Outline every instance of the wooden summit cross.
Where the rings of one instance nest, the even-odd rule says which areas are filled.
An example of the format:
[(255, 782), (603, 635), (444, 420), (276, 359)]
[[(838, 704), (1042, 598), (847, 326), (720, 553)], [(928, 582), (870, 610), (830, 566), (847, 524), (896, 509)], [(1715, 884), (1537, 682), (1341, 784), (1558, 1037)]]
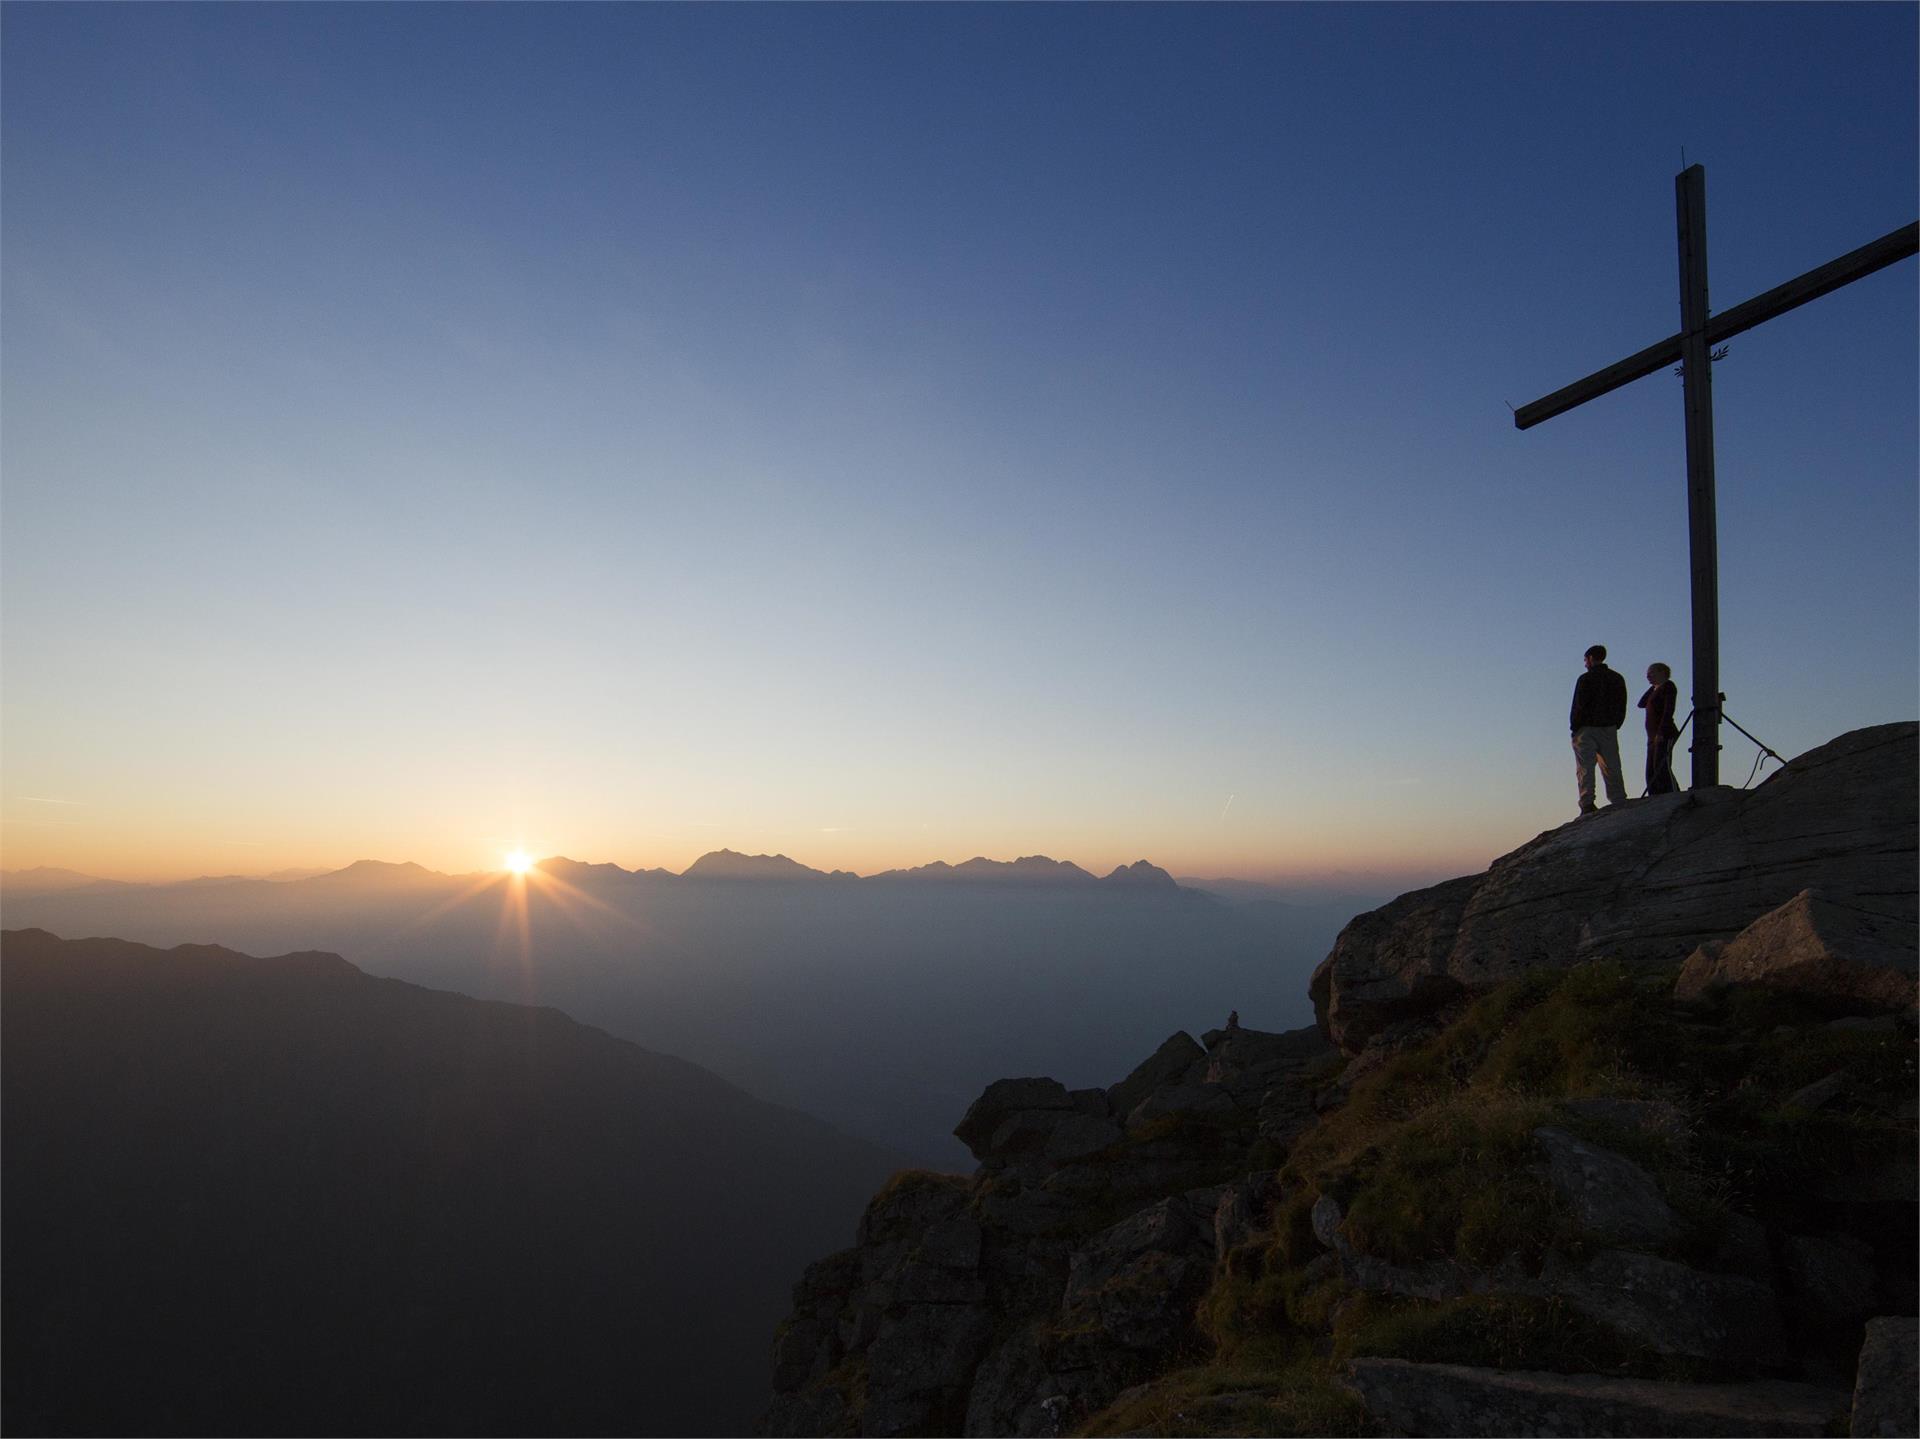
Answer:
[(1715, 316), (1708, 306), (1704, 168), (1695, 164), (1675, 176), (1682, 331), (1515, 411), (1515, 426), (1523, 430), (1678, 361), (1682, 365), (1690, 537), (1695, 740), (1692, 746), (1692, 788), (1717, 785), (1721, 703), (1718, 680), (1717, 554), (1710, 368), (1713, 345), (1917, 252), (1920, 247), (1920, 222), (1906, 226)]

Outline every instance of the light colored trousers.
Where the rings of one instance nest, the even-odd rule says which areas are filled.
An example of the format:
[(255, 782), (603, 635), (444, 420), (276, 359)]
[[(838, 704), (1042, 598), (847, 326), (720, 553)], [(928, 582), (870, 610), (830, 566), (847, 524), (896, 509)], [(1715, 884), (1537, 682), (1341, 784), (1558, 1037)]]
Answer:
[(1580, 808), (1583, 812), (1595, 808), (1594, 766), (1597, 757), (1603, 775), (1609, 805), (1622, 804), (1628, 799), (1622, 774), (1617, 727), (1587, 726), (1573, 732), (1572, 743), (1576, 764), (1576, 781)]

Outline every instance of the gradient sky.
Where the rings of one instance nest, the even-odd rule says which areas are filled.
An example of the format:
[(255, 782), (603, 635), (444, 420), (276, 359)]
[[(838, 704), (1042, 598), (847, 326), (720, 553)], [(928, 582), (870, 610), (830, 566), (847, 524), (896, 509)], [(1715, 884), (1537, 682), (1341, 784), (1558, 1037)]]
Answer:
[[(1565, 711), (1584, 647), (1604, 641), (1637, 692), (1650, 659), (1691, 675), (1680, 385), (1658, 374), (1523, 435), (1507, 411), (1679, 329), (1672, 182), (1684, 158), (1706, 166), (1713, 303), (1721, 309), (1909, 222), (1917, 213), (1916, 6), (55, 6), (5, 6), (0, 219), (0, 644), (4, 651), (4, 861), (142, 878), (405, 858), (448, 870), (492, 866), (506, 847), (675, 869), (721, 845), (854, 869), (1042, 852), (1100, 869), (1145, 856), (1185, 874), (1464, 873), (1574, 813)], [(1725, 691), (1732, 716), (1786, 755), (1917, 710), (1916, 264), (1910, 260), (1742, 336), (1715, 371)], [(1743, 781), (1754, 750), (1728, 731), (1725, 777)]]

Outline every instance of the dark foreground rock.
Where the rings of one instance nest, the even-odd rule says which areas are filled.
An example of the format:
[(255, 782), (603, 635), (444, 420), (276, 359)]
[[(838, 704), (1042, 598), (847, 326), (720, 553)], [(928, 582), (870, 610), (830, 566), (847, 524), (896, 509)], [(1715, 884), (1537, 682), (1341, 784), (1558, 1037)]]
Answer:
[(1868, 1324), (1859, 1360), (1849, 1434), (1884, 1439), (1920, 1434), (1920, 1365), (1916, 1361), (1916, 1350), (1920, 1345), (1920, 1321), (1909, 1316), (1872, 1319)]
[(1180, 1032), (1111, 1091), (1071, 1091), (1044, 1077), (997, 1081), (972, 1105), (956, 1131), (982, 1161), (973, 1176), (902, 1173), (875, 1197), (861, 1220), (856, 1247), (813, 1265), (794, 1291), (794, 1309), (775, 1343), (773, 1403), (762, 1426), (770, 1434), (1051, 1434), (1088, 1416), (1196, 1340), (1195, 1307), (1233, 1246), (1268, 1228), (1282, 1192), (1274, 1172), (1250, 1169), (1255, 1146), (1274, 1147), (1261, 1124), (1262, 1113), (1310, 1111), (1317, 1066), (1332, 1054), (1324, 1038), (1310, 1028), (1282, 1035), (1239, 1029), (1217, 1033), (1210, 1051)]
[(1396, 1433), (1438, 1436), (1519, 1435), (1556, 1436), (1820, 1436), (1848, 1411), (1848, 1397), (1844, 1392), (1773, 1380), (1743, 1384), (1685, 1384), (1585, 1375), (1499, 1370), (1437, 1364), (1419, 1364), (1391, 1358), (1364, 1358), (1351, 1361), (1349, 1383), (1373, 1417)]
[[(1562, 825), (1498, 860), (1486, 872), (1406, 895), (1349, 923), (1312, 980), (1312, 993), (1323, 1030), (1346, 1051), (1357, 1054), (1377, 1032), (1538, 966), (1565, 967), (1601, 957), (1657, 965), (1678, 963), (1704, 945), (1729, 941), (1809, 888), (1822, 898), (1803, 919), (1840, 947), (1827, 959), (1784, 961), (1771, 972), (1821, 987), (1837, 1005), (1883, 1009), (1896, 989), (1912, 1004), (1916, 917), (1915, 842), (1920, 727), (1908, 722), (1855, 731), (1799, 757), (1752, 791), (1723, 788), (1649, 798)], [(1715, 970), (1700, 982), (1737, 982), (1738, 963)]]
[(1534, 1135), (1547, 1155), (1550, 1179), (1585, 1230), (1629, 1243), (1661, 1244), (1671, 1239), (1678, 1229), (1678, 1219), (1645, 1169), (1613, 1151), (1589, 1144), (1562, 1130), (1551, 1126), (1538, 1128)]
[[(1912, 1313), (1916, 1292), (1915, 1087), (1920, 1071), (1912, 1003), (1884, 1000), (1912, 980), (1915, 726), (1847, 735), (1758, 790), (1662, 798), (1546, 835), (1482, 875), (1406, 896), (1350, 924), (1315, 982), (1326, 1031), (1177, 1033), (1111, 1089), (1071, 1091), (1047, 1078), (989, 1085), (958, 1128), (980, 1163), (972, 1176), (898, 1175), (869, 1207), (854, 1248), (809, 1269), (777, 1348), (769, 1433), (1828, 1434), (1912, 1432), (1913, 1323), (1867, 1317)], [(1674, 996), (1683, 959), (1707, 954), (1698, 995)]]
[(1778, 1303), (1769, 1285), (1739, 1276), (1704, 1272), (1654, 1255), (1609, 1249), (1578, 1265), (1550, 1258), (1535, 1292), (1567, 1301), (1577, 1311), (1661, 1354), (1732, 1363), (1778, 1364), (1785, 1358), (1785, 1339)]

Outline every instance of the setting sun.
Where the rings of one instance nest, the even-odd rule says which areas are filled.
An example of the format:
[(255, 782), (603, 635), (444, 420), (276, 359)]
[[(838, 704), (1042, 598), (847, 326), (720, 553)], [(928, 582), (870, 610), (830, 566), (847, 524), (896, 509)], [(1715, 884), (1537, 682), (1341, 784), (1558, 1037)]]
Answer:
[(516, 849), (505, 856), (502, 868), (515, 875), (526, 875), (534, 866), (534, 858), (523, 850)]

